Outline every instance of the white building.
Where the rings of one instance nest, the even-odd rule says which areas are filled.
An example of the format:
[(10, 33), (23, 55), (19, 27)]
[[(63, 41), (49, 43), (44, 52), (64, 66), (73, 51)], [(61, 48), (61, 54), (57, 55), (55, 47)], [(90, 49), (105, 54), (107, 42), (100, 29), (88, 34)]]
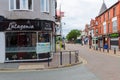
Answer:
[(15, 61), (24, 61), (39, 60), (43, 60), (47, 58), (48, 57), (48, 53), (54, 52), (55, 50), (55, 35), (54, 37), (55, 29), (55, 16), (56, 0), (0, 0), (0, 63)]

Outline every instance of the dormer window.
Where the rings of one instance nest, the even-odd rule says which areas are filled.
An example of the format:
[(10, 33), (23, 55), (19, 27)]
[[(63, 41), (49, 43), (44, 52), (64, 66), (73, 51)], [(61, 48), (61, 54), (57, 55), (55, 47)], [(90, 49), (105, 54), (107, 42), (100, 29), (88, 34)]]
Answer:
[(33, 0), (9, 0), (10, 10), (32, 10), (32, 9), (33, 5), (32, 7), (33, 3)]

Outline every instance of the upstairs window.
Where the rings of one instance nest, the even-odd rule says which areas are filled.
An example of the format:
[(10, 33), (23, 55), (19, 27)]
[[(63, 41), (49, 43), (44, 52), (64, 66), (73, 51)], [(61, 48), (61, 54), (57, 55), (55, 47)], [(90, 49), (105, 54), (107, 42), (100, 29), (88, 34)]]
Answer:
[(9, 0), (10, 8), (10, 10), (32, 10), (32, 6), (33, 0)]
[(107, 26), (105, 21), (103, 24), (103, 33), (106, 34), (107, 32), (106, 33)]
[(55, 12), (57, 11), (55, 11), (56, 5), (56, 1), (54, 0), (52, 0), (51, 3), (52, 15), (53, 16), (55, 16)]
[(106, 34), (106, 25), (107, 24), (103, 25), (104, 29), (104, 34)]
[(114, 7), (113, 10), (113, 17), (117, 16), (116, 15), (116, 7)]
[(108, 19), (110, 19), (110, 12), (108, 10)]
[(40, 0), (41, 7), (40, 5), (41, 9), (41, 12), (45, 12), (49, 13), (49, 7), (50, 9), (49, 4), (50, 4), (49, 0)]
[(103, 16), (103, 21), (105, 21), (105, 13)]
[(117, 25), (117, 20), (116, 20), (112, 22), (113, 30), (112, 28), (113, 32), (117, 32), (117, 28), (118, 24)]
[(108, 23), (108, 34), (110, 31), (110, 23)]

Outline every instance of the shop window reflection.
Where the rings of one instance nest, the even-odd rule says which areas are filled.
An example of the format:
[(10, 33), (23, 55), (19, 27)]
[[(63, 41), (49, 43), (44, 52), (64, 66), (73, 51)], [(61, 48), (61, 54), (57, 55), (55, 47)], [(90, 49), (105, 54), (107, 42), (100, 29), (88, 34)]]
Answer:
[(50, 34), (48, 33), (39, 33), (38, 36), (39, 34), (38, 38), (38, 42), (50, 42)]

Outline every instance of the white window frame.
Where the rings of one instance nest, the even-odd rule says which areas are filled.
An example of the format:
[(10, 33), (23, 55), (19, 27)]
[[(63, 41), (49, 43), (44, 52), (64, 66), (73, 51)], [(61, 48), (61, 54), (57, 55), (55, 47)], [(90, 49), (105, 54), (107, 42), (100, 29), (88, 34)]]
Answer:
[(113, 32), (117, 32), (118, 30), (118, 28), (117, 17), (113, 17), (115, 18), (112, 18), (112, 28)]
[(117, 32), (117, 20), (116, 20), (112, 22), (112, 23), (113, 28), (112, 26), (113, 29), (112, 30), (114, 31), (112, 32)]
[(16, 0), (12, 0), (14, 1), (13, 5), (14, 5), (12, 10), (11, 8), (11, 0), (9, 0), (9, 11), (16, 10), (28, 10), (32, 11), (33, 9), (33, 0), (32, 1), (32, 8), (30, 10), (29, 8), (28, 4), (29, 6), (28, 1), (29, 0), (26, 0), (26, 3), (24, 4), (26, 4), (24, 8), (23, 1), (24, 0), (20, 0), (20, 9), (16, 9)]
[(55, 13), (56, 11), (55, 10), (56, 4), (55, 0), (52, 0), (51, 3), (52, 15), (53, 16), (55, 17)]
[[(40, 5), (41, 3), (40, 8), (41, 6), (41, 12), (49, 13), (50, 11), (50, 0), (44, 0), (40, 0)], [(45, 3), (43, 4), (42, 5), (42, 1)]]
[(105, 35), (107, 33), (107, 29), (106, 31), (107, 27), (106, 22), (103, 23), (103, 27), (104, 31), (103, 29)]

